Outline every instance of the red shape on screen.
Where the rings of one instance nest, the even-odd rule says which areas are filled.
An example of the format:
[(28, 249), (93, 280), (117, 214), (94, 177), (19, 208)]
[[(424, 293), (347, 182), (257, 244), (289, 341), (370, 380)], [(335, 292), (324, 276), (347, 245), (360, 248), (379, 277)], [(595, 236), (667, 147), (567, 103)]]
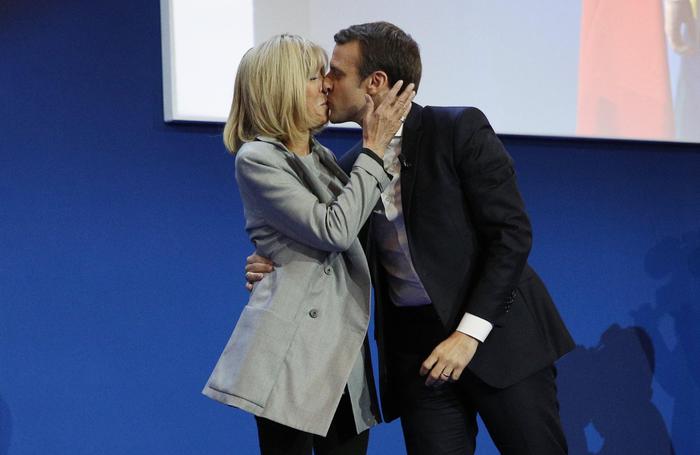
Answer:
[(658, 0), (583, 0), (579, 65), (577, 135), (653, 139), (672, 139), (674, 135), (673, 112), (668, 64), (663, 22), (662, 2)]

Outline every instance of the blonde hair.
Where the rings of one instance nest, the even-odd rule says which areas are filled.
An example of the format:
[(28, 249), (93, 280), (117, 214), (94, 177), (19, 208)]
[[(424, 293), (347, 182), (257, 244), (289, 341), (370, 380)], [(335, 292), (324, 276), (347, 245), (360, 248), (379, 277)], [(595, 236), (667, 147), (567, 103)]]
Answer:
[(306, 85), (308, 80), (319, 72), (324, 70), (327, 63), (327, 55), (321, 47), (299, 36), (287, 34), (281, 34), (273, 37), (267, 41), (249, 50), (243, 57), (237, 71), (231, 108), (223, 133), (223, 137), (226, 148), (233, 154), (245, 143), (254, 140), (257, 135), (263, 135), (275, 138), (285, 143), (301, 139), (316, 126), (307, 111), (306, 102)]

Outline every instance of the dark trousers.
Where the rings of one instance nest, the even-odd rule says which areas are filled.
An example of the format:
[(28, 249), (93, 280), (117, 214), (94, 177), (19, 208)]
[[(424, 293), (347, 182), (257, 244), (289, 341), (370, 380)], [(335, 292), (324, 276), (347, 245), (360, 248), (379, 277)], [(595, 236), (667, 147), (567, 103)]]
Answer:
[(542, 455), (567, 454), (567, 445), (560, 422), (555, 378), (556, 371), (553, 365), (535, 373), (508, 388), (499, 389), (489, 386), (465, 369), (459, 381), (434, 388), (424, 386), (425, 378), (419, 375), (420, 366), (434, 348), (447, 336), (432, 306), (414, 308), (393, 308), (386, 325), (391, 327), (387, 341), (387, 356), (391, 371), (392, 384), (396, 389), (400, 405), (401, 421), (408, 455), (474, 454), (477, 429), (476, 414), (480, 415), (495, 444), (502, 454), (533, 454)]
[(369, 429), (357, 434), (351, 405), (348, 395), (344, 394), (337, 409), (329, 429), (328, 434), (324, 437), (301, 431), (260, 417), (256, 417), (261, 455), (312, 455), (312, 449), (315, 455), (361, 455), (366, 454), (369, 437)]

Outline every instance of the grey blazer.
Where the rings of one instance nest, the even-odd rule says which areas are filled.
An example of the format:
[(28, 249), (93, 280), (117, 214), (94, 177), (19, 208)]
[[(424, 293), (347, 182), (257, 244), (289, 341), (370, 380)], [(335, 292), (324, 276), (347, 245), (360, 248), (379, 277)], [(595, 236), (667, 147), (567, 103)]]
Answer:
[(320, 161), (344, 184), (342, 193), (336, 197), (298, 157), (273, 138), (259, 137), (257, 141), (244, 144), (236, 155), (236, 176), (243, 204), (247, 231), (258, 253), (274, 260), (276, 270), (256, 284), (230, 338), (203, 391), (209, 397), (279, 423), (307, 432), (325, 436), (347, 383), (357, 431), (362, 431), (379, 422), (371, 377), (365, 369), (364, 345), (370, 317), (370, 277), (366, 259), (356, 236), (377, 203), (380, 193), (391, 180), (377, 160), (363, 154), (358, 157), (349, 176), (339, 168), (332, 153), (314, 140), (313, 153), (318, 153)]

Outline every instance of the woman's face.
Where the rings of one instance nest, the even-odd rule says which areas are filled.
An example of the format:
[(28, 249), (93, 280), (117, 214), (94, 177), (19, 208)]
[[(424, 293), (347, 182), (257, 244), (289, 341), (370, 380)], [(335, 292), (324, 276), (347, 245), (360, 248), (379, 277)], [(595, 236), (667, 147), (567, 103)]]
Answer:
[(326, 96), (323, 89), (323, 75), (320, 69), (319, 72), (307, 81), (306, 92), (307, 110), (310, 118), (313, 122), (312, 128), (320, 127), (321, 126), (328, 122), (328, 109)]

